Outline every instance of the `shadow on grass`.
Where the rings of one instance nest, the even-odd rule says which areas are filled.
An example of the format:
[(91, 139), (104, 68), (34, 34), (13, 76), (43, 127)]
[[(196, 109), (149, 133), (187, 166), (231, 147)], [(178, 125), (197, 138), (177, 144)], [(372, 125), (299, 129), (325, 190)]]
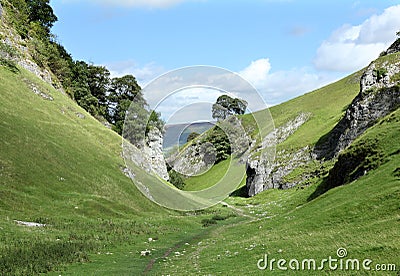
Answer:
[(231, 197), (236, 197), (249, 198), (249, 196), (248, 196), (246, 187), (245, 185), (240, 188), (239, 188), (230, 194)]
[(313, 200), (322, 195), (331, 189), (333, 188), (335, 188), (330, 186), (328, 181), (328, 177), (325, 177), (322, 182), (321, 182), (313, 193), (307, 198), (307, 202), (309, 202)]

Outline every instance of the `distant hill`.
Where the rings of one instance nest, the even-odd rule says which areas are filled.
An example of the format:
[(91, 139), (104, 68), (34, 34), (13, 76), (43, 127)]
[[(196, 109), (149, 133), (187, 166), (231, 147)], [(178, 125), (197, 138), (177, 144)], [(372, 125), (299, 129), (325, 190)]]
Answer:
[(201, 134), (213, 127), (215, 123), (209, 122), (195, 122), (197, 123), (177, 124), (171, 124), (165, 126), (165, 130), (163, 146), (164, 150), (167, 150), (176, 145), (181, 146), (185, 144), (190, 133), (195, 132)]

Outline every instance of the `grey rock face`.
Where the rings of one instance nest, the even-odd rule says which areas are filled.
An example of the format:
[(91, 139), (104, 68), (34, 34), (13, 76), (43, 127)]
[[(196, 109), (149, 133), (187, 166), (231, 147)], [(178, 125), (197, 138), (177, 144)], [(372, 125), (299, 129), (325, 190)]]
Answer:
[(363, 75), (360, 82), (360, 92), (350, 105), (341, 121), (334, 128), (326, 139), (317, 143), (314, 152), (318, 159), (331, 159), (337, 156), (342, 150), (346, 148), (360, 135), (368, 128), (374, 124), (377, 120), (389, 114), (400, 106), (400, 81), (394, 76), (400, 74), (400, 60), (388, 62), (388, 61), (383, 62), (378, 60), (378, 61), (371, 63)]
[[(5, 37), (2, 40), (3, 43), (7, 44), (15, 49), (19, 53), (19, 57), (10, 58), (12, 57), (5, 57), (12, 59), (22, 67), (31, 72), (40, 78), (48, 83), (54, 85), (53, 80), (51, 74), (48, 70), (40, 68), (33, 60), (28, 48), (25, 46), (26, 42), (22, 40), (22, 38), (18, 35), (11, 29), (9, 28), (0, 33)], [(2, 7), (0, 3), (0, 20), (4, 19), (3, 18), (4, 12)]]
[(193, 176), (201, 174), (205, 172), (213, 166), (215, 162), (216, 158), (216, 153), (215, 149), (211, 143), (201, 143), (200, 141), (196, 141), (196, 142), (190, 145), (177, 155), (169, 159), (168, 162), (174, 170), (184, 175), (189, 176)]
[(392, 54), (398, 52), (400, 52), (400, 39), (397, 39), (388, 49), (386, 52), (388, 54)]
[(32, 92), (46, 100), (53, 101), (53, 97), (52, 97), (49, 95), (41, 91), (36, 85), (32, 84), (30, 86), (32, 90)]
[(17, 61), (20, 66), (31, 72), (43, 80), (50, 84), (52, 84), (52, 80), (51, 75), (47, 70), (43, 70), (35, 63), (28, 59), (22, 59)]
[(146, 138), (146, 142), (147, 146), (144, 147), (145, 158), (148, 159), (146, 163), (151, 165), (152, 170), (165, 180), (169, 180), (169, 177), (166, 164), (163, 153), (163, 137), (160, 131), (156, 128), (152, 128), (149, 132)]
[[(123, 150), (122, 154), (124, 159), (129, 160), (127, 164), (130, 162), (132, 162), (146, 172), (156, 174), (165, 180), (169, 180), (169, 176), (167, 171), (167, 167), (165, 161), (162, 150), (162, 146), (163, 138), (161, 132), (156, 128), (154, 128), (149, 131), (146, 141), (145, 145), (138, 147), (126, 141), (123, 142)], [(129, 178), (134, 178), (134, 172), (130, 171), (131, 167), (130, 168), (128, 164), (128, 169), (123, 169), (123, 171)], [(142, 185), (144, 189), (146, 187)]]
[[(246, 183), (247, 192), (248, 196), (253, 196), (265, 190), (275, 188), (286, 189), (294, 186), (298, 183), (288, 183), (283, 180), (283, 178), (299, 166), (311, 160), (312, 158), (311, 147), (305, 147), (293, 153), (287, 153), (284, 151), (277, 152), (275, 160), (271, 160), (267, 158), (262, 158), (250, 157), (246, 164), (246, 172), (247, 176)], [(261, 144), (261, 149), (258, 150), (266, 149), (271, 143), (281, 143), (284, 141), (309, 119), (310, 114), (306, 113), (301, 113), (293, 120), (281, 127), (277, 129), (265, 137)], [(251, 156), (257, 156), (257, 154), (253, 155)]]

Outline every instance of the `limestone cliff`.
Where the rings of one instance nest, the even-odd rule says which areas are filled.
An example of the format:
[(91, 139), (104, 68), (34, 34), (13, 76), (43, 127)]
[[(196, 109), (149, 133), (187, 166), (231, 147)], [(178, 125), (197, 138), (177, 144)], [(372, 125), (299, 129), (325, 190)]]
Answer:
[(151, 128), (146, 138), (146, 144), (147, 144), (144, 148), (145, 158), (147, 158), (146, 163), (151, 166), (152, 170), (158, 175), (165, 180), (169, 180), (169, 176), (167, 170), (167, 168), (163, 153), (163, 137), (161, 132), (156, 128)]
[[(246, 164), (246, 171), (247, 175), (246, 184), (246, 188), (248, 196), (253, 196), (267, 189), (277, 188), (286, 189), (294, 186), (298, 183), (287, 183), (283, 178), (299, 166), (311, 160), (311, 150), (308, 146), (295, 152), (287, 152), (283, 150), (276, 153), (276, 157), (274, 161), (268, 160), (260, 160), (256, 154), (251, 155)], [(308, 120), (311, 114), (301, 113), (295, 118), (266, 136), (262, 142), (260, 150), (265, 148), (270, 144), (278, 144), (283, 142)]]
[(379, 119), (387, 115), (399, 107), (400, 103), (400, 55), (399, 50), (400, 38), (386, 51), (392, 53), (381, 57), (368, 66), (361, 78), (360, 85), (360, 92), (347, 109), (345, 115), (330, 133), (316, 145), (314, 152), (318, 159), (331, 159), (338, 156), (341, 151), (349, 146), (354, 140)]

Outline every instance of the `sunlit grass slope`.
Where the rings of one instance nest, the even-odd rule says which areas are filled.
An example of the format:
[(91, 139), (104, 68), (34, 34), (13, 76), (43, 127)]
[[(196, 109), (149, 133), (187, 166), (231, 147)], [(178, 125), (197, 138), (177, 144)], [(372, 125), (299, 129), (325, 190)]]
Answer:
[[(130, 213), (135, 214), (145, 211), (156, 211), (158, 207), (146, 200), (136, 189), (132, 181), (121, 172), (124, 166), (120, 153), (121, 138), (89, 115), (66, 96), (40, 81), (35, 77), (23, 71), (15, 74), (0, 68), (0, 139), (2, 143), (0, 154), (1, 209), (3, 214), (19, 214), (19, 216), (29, 216), (37, 212), (43, 215), (56, 215), (73, 214), (79, 216), (95, 216), (99, 213), (116, 216)], [(33, 93), (32, 86), (53, 97), (53, 101), (47, 100)]]
[[(92, 273), (109, 275), (113, 263), (110, 252), (129, 257), (129, 266), (123, 268), (130, 275), (141, 273), (149, 260), (140, 256), (140, 250), (152, 249), (152, 257), (163, 253), (171, 244), (187, 237), (188, 233), (202, 230), (201, 217), (188, 217), (184, 214), (169, 211), (154, 204), (140, 193), (130, 179), (123, 174), (124, 161), (121, 157), (121, 137), (105, 127), (79, 107), (68, 97), (22, 69), (17, 74), (0, 67), (0, 269), (0, 275), (28, 275), (63, 269), (65, 264), (90, 261), (93, 265)], [(37, 228), (18, 225), (16, 220), (46, 224), (46, 226)], [(32, 91), (31, 87), (55, 99), (47, 100)], [(148, 237), (159, 238), (152, 244), (147, 243)]]

